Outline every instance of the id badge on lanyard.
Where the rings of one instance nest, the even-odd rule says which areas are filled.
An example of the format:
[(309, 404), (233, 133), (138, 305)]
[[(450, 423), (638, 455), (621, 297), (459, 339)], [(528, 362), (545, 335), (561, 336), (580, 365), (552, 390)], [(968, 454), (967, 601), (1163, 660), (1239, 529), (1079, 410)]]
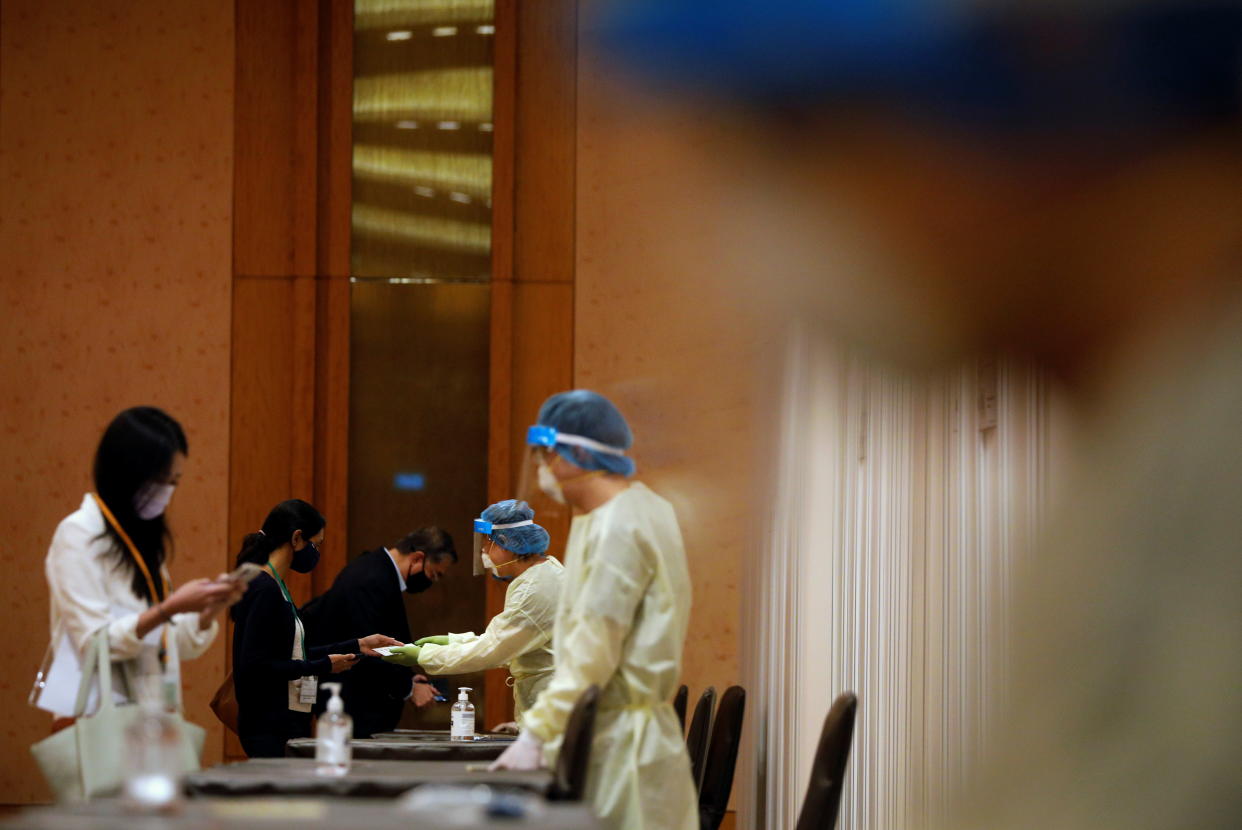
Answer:
[[(317, 676), (302, 676), (299, 682), (298, 702), (304, 704), (313, 704), (317, 701), (318, 681)], [(305, 645), (305, 629), (295, 610), (295, 636), (294, 659), (307, 660)]]
[(317, 694), (318, 678), (314, 676), (305, 676), (301, 678), (299, 697), (299, 702), (306, 704), (314, 704), (317, 699)]

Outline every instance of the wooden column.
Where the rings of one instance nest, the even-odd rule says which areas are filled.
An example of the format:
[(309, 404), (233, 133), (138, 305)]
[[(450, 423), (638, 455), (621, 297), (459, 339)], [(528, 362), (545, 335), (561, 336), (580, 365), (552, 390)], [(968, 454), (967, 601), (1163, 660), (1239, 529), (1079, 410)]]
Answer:
[[(345, 562), (348, 415), (350, 108), (352, 81), (352, 5), (328, 0), (236, 0), (236, 51), (233, 297), (230, 432), (229, 541), (236, 548), (245, 534), (258, 529), (270, 508), (286, 498), (303, 498), (317, 505), (329, 521), (322, 563), (311, 577), (293, 575), (289, 587), (299, 604), (326, 587)], [(240, 757), (241, 749), (233, 735), (226, 737), (225, 757)]]
[[(496, 9), (493, 199), (493, 252), (489, 500), (494, 501), (515, 496), (526, 429), (534, 420), (545, 397), (572, 387), (574, 282), (577, 19), (577, 0), (543, 0), (537, 3), (497, 0)], [(505, 684), (506, 670), (489, 672), (484, 697), (490, 725), (513, 716), (512, 692)], [(569, 522), (545, 523), (552, 536), (551, 552), (558, 555), (564, 550)], [(489, 583), (488, 618), (503, 607), (505, 585)]]

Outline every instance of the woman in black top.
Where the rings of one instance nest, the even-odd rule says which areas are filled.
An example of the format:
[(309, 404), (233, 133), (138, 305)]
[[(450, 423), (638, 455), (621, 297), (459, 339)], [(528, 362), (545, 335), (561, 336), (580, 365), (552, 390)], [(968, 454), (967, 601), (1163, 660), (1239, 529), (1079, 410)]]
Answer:
[(297, 499), (282, 502), (269, 513), (260, 532), (246, 536), (236, 563), (252, 562), (263, 567), (263, 572), (254, 578), (241, 602), (233, 607), (233, 673), (239, 712), (239, 738), (249, 757), (283, 757), (287, 740), (311, 735), (311, 715), (319, 678), (350, 669), (360, 653), (378, 657), (373, 648), (401, 643), (381, 634), (324, 646), (306, 644), (303, 629), (284, 580), (290, 569), (303, 574), (316, 567), (324, 534), (324, 518), (312, 505)]

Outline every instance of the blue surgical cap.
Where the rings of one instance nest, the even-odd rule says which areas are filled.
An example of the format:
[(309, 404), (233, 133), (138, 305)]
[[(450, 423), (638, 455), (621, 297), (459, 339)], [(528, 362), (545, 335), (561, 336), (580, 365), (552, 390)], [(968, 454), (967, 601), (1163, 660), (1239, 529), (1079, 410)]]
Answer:
[[(628, 450), (633, 444), (633, 435), (623, 416), (613, 403), (600, 394), (587, 390), (574, 390), (554, 395), (546, 400), (540, 410), (537, 424), (554, 428), (559, 432), (588, 438), (621, 450)], [(558, 444), (555, 449), (567, 461), (585, 470), (601, 470), (625, 476), (633, 475), (635, 468), (633, 460), (625, 456), (611, 454), (585, 448)]]
[[(545, 553), (550, 543), (550, 537), (546, 529), (537, 524), (496, 530), (491, 535), (491, 539), (499, 546), (519, 556), (535, 555)], [(505, 524), (533, 520), (535, 514), (532, 508), (524, 501), (510, 499), (493, 504), (483, 511), (481, 518), (494, 524)]]
[(1111, 134), (1236, 122), (1242, 115), (1242, 8), (1236, 0), (1129, 0), (1113, 3), (1049, 3), (967, 4), (957, 0), (709, 0), (632, 0), (613, 5), (595, 34), (601, 45), (637, 72), (666, 87), (673, 85), (782, 111), (816, 107), (836, 101), (891, 105), (909, 114), (990, 132), (1027, 134), (1070, 131)]

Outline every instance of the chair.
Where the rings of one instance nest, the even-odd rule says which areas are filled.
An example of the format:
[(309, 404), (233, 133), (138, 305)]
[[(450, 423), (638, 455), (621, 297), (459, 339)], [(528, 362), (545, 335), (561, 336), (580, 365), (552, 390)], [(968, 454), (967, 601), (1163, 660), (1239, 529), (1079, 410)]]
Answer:
[(597, 686), (591, 685), (581, 695), (571, 711), (554, 772), (554, 782), (548, 796), (549, 800), (566, 801), (581, 801), (584, 795), (593, 738), (599, 691)]
[(723, 693), (715, 715), (700, 789), (699, 806), (701, 830), (718, 830), (728, 807), (741, 738), (746, 696), (744, 689), (739, 686), (731, 686)]
[(851, 692), (845, 692), (836, 699), (826, 717), (813, 764), (811, 777), (795, 830), (831, 830), (836, 826), (847, 763), (852, 742), (858, 698)]
[(686, 740), (696, 791), (700, 788), (703, 775), (703, 768), (710, 731), (716, 694), (714, 687), (709, 686), (702, 694), (694, 710)]
[(673, 700), (673, 706), (678, 718), (682, 734), (684, 735), (688, 697), (688, 686), (683, 684), (679, 688)]

